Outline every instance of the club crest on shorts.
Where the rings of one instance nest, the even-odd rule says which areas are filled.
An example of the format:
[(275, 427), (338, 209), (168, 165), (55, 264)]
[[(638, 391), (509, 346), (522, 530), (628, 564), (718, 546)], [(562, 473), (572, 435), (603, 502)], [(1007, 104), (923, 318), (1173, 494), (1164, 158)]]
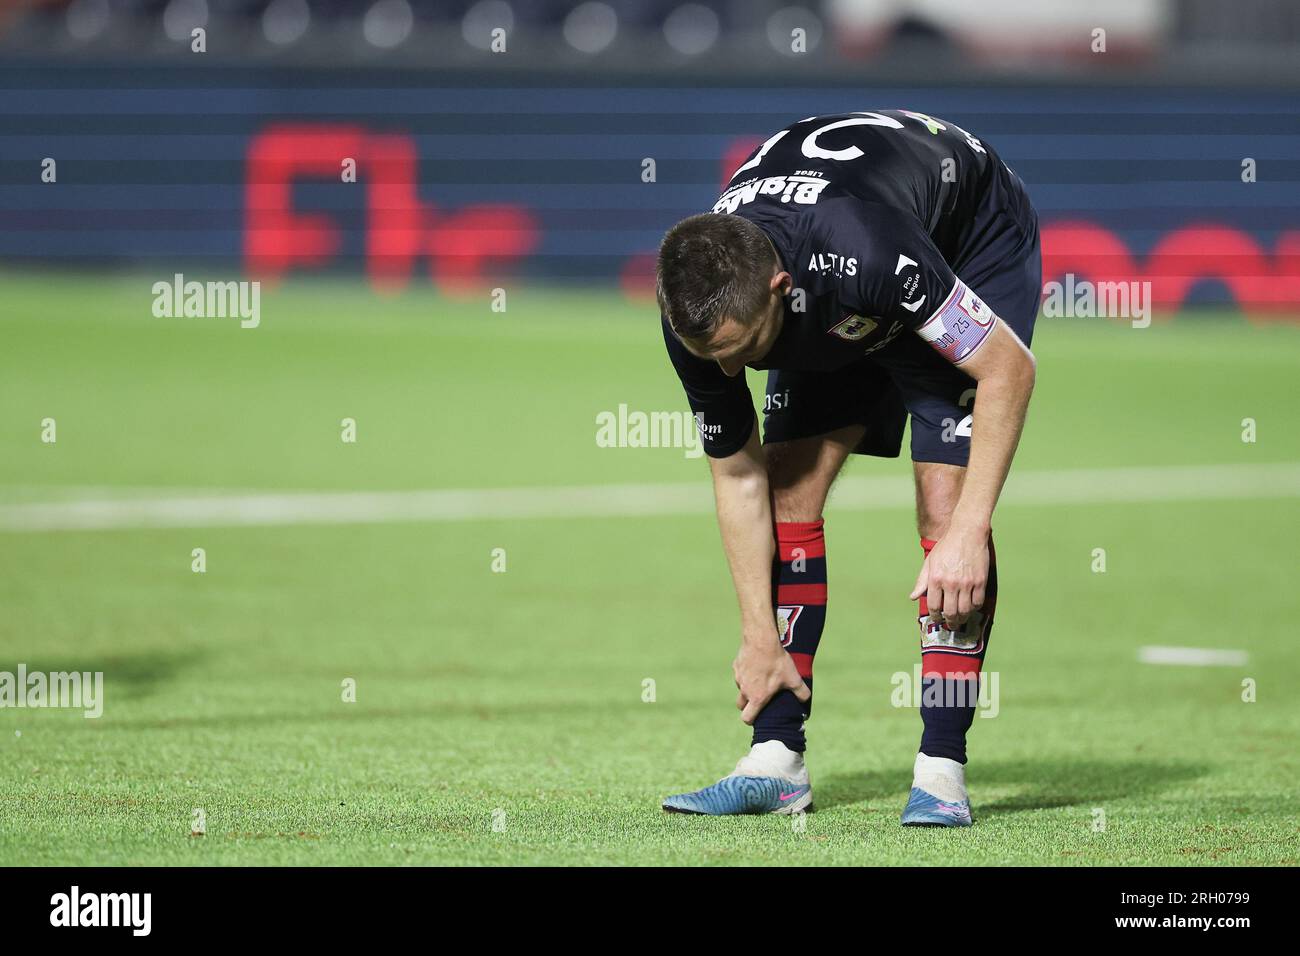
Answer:
[(872, 319), (854, 315), (849, 315), (827, 332), (847, 341), (859, 341), (868, 335), (876, 328), (878, 323)]
[(802, 605), (796, 606), (778, 606), (777, 611), (777, 623), (781, 647), (788, 647), (792, 641), (794, 634), (794, 628), (798, 618), (804, 609)]

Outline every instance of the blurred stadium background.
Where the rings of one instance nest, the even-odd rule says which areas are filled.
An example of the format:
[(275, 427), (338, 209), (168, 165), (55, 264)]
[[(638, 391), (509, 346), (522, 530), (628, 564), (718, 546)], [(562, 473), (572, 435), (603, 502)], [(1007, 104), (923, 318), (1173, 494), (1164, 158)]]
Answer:
[[(1283, 0), (987, 0), (436, 2), (432, 0), (0, 0), (0, 666), (106, 672), (105, 717), (0, 709), (0, 863), (604, 862), (657, 863), (1296, 863), (1297, 666), (1277, 628), (1300, 613), (1293, 584), (1300, 463), (1294, 380), (1300, 361), (1300, 6)], [(977, 723), (971, 774), (980, 825), (959, 844), (895, 826), (920, 722), (890, 704), (890, 675), (913, 667), (915, 621), (905, 599), (917, 565), (903, 463), (855, 461), (831, 503), (831, 623), (818, 660), (819, 712), (810, 729), (821, 810), (802, 835), (757, 819), (701, 825), (658, 816), (657, 798), (724, 773), (747, 739), (729, 708), (734, 611), (701, 463), (672, 448), (599, 448), (595, 416), (616, 409), (685, 409), (662, 348), (651, 294), (654, 250), (668, 225), (711, 205), (730, 170), (771, 131), (813, 113), (904, 107), (951, 120), (990, 142), (1027, 183), (1044, 225), (1045, 278), (1150, 282), (1156, 321), (1044, 318), (1035, 337), (1041, 381), (999, 529), (1004, 599), (989, 665), (1003, 672), (1000, 719)], [(153, 317), (151, 286), (178, 273), (192, 280), (262, 280), (261, 323)], [(1219, 668), (1144, 665), (1142, 648), (1167, 644), (1230, 651)], [(191, 837), (195, 809), (205, 810), (207, 840)], [(342, 679), (357, 680), (357, 703), (340, 703)], [(339, 441), (343, 418), (356, 420), (356, 444)], [(1243, 704), (1243, 681), (1259, 681), (1258, 703)], [(341, 181), (343, 159), (356, 159), (357, 182)]]
[[(770, 0), (710, 4), (628, 0), (607, 3), (249, 0), (77, 0), (71, 3), (9, 4), (4, 33), (6, 206), (0, 250), (10, 261), (122, 264), (189, 261), (265, 275), (352, 269), (397, 287), (430, 276), (438, 286), (508, 275), (557, 279), (621, 278), (631, 293), (645, 293), (649, 259), (666, 225), (709, 204), (734, 162), (766, 134), (807, 113), (918, 104), (989, 139), (1031, 185), (1046, 227), (1047, 271), (1149, 278), (1162, 308), (1204, 303), (1286, 313), (1300, 297), (1295, 97), (1300, 49), (1300, 9), (1282, 0), (1237, 3), (1107, 0), (1084, 5), (1011, 0), (972, 5), (941, 0), (839, 0), (802, 6)], [(367, 169), (363, 189), (330, 189), (337, 163), (322, 164), (321, 151), (356, 156)], [(25, 157), (48, 154), (50, 136), (61, 145), (62, 188), (42, 189)], [(657, 161), (653, 188), (641, 181), (641, 160)], [(1258, 162), (1258, 183), (1243, 184), (1241, 163)], [(205, 30), (204, 53), (194, 53), (193, 29)], [(1105, 30), (1105, 52), (1094, 51), (1097, 28)], [(791, 53), (796, 30), (807, 52)]]

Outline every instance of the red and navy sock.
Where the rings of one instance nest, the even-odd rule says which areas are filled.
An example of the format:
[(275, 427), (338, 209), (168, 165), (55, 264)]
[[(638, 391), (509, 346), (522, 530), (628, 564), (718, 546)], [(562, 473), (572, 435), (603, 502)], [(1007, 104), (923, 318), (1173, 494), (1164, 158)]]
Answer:
[[(827, 581), (823, 521), (813, 522), (776, 522), (777, 554), (773, 569), (773, 585), (777, 618), (782, 645), (790, 655), (799, 673), (811, 692), (813, 661), (825, 622)], [(752, 744), (778, 739), (793, 751), (804, 752), (806, 745), (803, 723), (811, 713), (812, 701), (800, 702), (793, 691), (782, 690), (772, 698), (754, 720)]]
[[(997, 576), (993, 542), (989, 539), (989, 571), (984, 605), (958, 631), (950, 631), (929, 620), (926, 595), (920, 597), (919, 618), (921, 633), (922, 678), (921, 715), (924, 727), (919, 750), (928, 756), (948, 758), (966, 764), (966, 737), (974, 719), (981, 670), (991, 630), (997, 595)], [(936, 541), (922, 538), (921, 543), (927, 557)]]

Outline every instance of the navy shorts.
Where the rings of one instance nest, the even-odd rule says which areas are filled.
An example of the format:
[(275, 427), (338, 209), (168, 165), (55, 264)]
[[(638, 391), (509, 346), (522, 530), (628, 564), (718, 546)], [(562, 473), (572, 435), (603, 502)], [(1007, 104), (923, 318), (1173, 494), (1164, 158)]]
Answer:
[[(892, 458), (899, 455), (907, 417), (911, 416), (911, 456), (914, 461), (967, 465), (976, 382), (914, 333), (904, 333), (880, 350), (833, 372), (769, 370), (766, 391), (763, 442), (770, 443), (814, 437), (854, 424), (867, 428), (853, 453)], [(1008, 227), (997, 240), (952, 265), (954, 272), (1029, 346), (1041, 296), (1041, 260), (1036, 217)]]

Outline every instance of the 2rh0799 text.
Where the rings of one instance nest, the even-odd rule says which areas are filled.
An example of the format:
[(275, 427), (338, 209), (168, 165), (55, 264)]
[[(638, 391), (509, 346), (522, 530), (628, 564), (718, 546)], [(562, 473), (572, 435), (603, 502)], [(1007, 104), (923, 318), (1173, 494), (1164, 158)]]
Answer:
[(1142, 905), (1153, 907), (1163, 904), (1212, 904), (1219, 905), (1235, 903), (1247, 903), (1251, 900), (1249, 892), (1238, 892), (1234, 891), (1212, 892), (1199, 891), (1188, 893), (1170, 890), (1170, 892), (1150, 894), (1140, 893), (1121, 893), (1121, 903)]

